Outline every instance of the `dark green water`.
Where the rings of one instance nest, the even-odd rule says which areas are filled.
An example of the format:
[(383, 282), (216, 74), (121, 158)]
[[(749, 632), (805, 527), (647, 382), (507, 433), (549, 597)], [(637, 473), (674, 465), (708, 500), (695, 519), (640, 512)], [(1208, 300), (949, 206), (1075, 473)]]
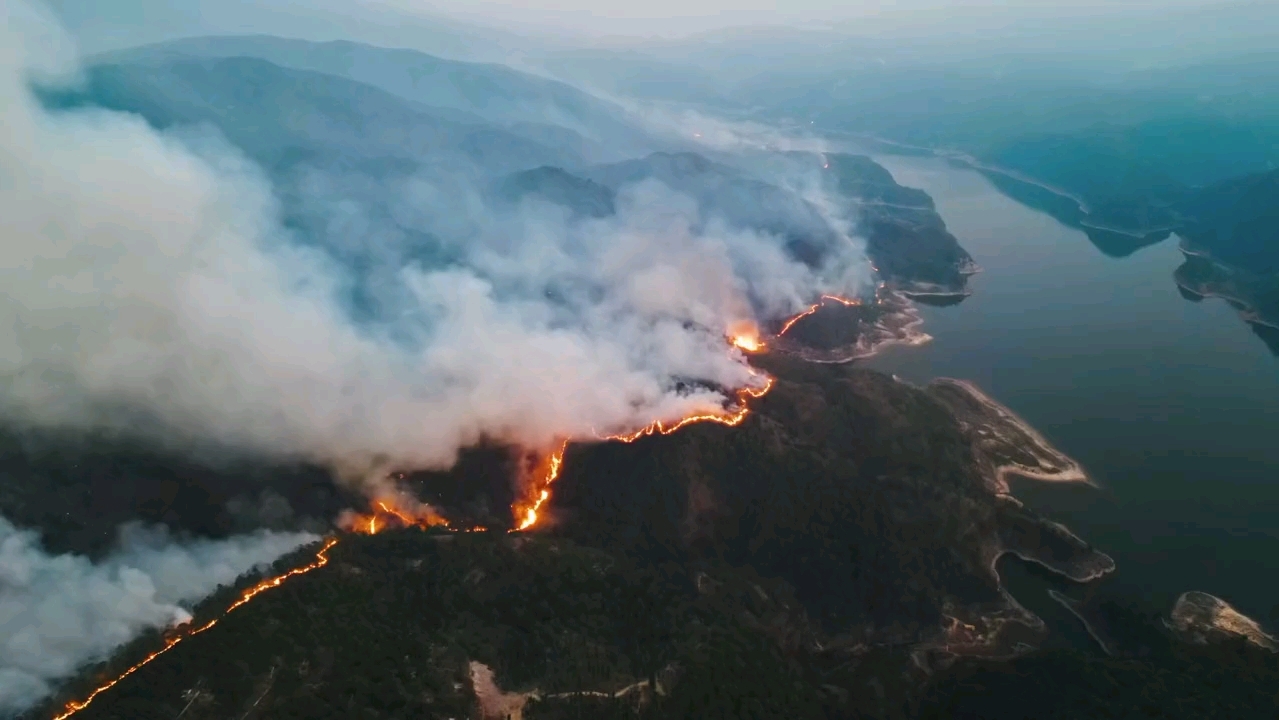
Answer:
[(1189, 302), (1179, 294), (1171, 276), (1181, 261), (1175, 237), (1122, 258), (1106, 257), (1080, 232), (1003, 196), (982, 175), (927, 158), (877, 157), (902, 184), (927, 190), (951, 230), (984, 270), (972, 279), (973, 296), (953, 308), (923, 308), (924, 330), (935, 338), (926, 346), (890, 349), (867, 364), (919, 383), (940, 375), (970, 379), (1026, 419), (1062, 450), (1079, 461), (1101, 487), (1030, 482), (1015, 483), (1014, 492), (1032, 506), (1061, 521), (1117, 560), (1115, 584), (1167, 608), (1180, 592), (1194, 589), (1216, 594), (1273, 629), (1279, 609), (1279, 362), (1224, 301)]

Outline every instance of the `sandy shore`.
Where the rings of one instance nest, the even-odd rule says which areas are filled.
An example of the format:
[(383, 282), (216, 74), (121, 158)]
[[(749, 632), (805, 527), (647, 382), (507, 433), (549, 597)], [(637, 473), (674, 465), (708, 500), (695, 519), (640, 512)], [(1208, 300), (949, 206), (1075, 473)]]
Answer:
[(963, 390), (989, 414), (1030, 442), (1028, 450), (1040, 460), (1038, 468), (1019, 463), (1010, 462), (996, 466), (996, 478), (1003, 487), (1007, 488), (1006, 477), (1011, 474), (1031, 479), (1052, 482), (1080, 482), (1095, 485), (1077, 462), (1057, 449), (1028, 423), (1011, 410), (987, 395), (972, 382), (950, 378), (936, 378), (932, 384), (950, 386)]
[(1016, 549), (1002, 548), (995, 553), (990, 563), (990, 570), (998, 578), (997, 565), (999, 560), (1006, 555), (1011, 555), (1025, 562), (1037, 565), (1059, 576), (1080, 584), (1086, 584), (1106, 576), (1115, 570), (1116, 566), (1112, 558), (1105, 554), (1098, 551), (1093, 551), (1096, 557), (1095, 565), (1082, 569), (1078, 572), (1072, 572)]
[(1213, 595), (1199, 591), (1189, 591), (1181, 595), (1175, 603), (1166, 624), (1188, 641), (1202, 644), (1220, 638), (1242, 638), (1253, 644), (1274, 652), (1279, 652), (1279, 644), (1274, 637), (1266, 633), (1256, 621), (1240, 612), (1227, 602)]

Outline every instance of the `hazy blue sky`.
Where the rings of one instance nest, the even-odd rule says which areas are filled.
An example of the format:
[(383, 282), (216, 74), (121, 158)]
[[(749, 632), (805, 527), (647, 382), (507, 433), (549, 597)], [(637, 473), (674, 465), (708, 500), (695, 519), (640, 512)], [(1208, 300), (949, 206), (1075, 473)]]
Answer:
[(1081, 17), (1224, 4), (1232, 0), (1081, 0), (1077, 2), (1054, 0), (833, 0), (654, 0), (601, 2), (597, 0), (390, 0), (390, 4), (412, 11), (429, 11), (501, 23), (524, 23), (569, 29), (592, 34), (655, 34), (667, 37), (725, 27), (768, 24), (813, 25), (850, 22), (854, 30), (858, 21), (885, 27), (940, 28), (957, 18), (1012, 21), (1017, 19), (1041, 17)]
[(344, 38), (476, 59), (502, 59), (493, 47), (515, 54), (544, 48), (549, 36), (570, 44), (630, 44), (645, 39), (672, 38), (728, 28), (771, 25), (832, 28), (848, 34), (887, 40), (914, 37), (916, 50), (961, 49), (965, 52), (1036, 51), (1141, 53), (1143, 48), (1175, 56), (1279, 46), (1279, 2), (1268, 0), (792, 0), (241, 0), (48, 0), (90, 52), (192, 35), (261, 33), (312, 39)]

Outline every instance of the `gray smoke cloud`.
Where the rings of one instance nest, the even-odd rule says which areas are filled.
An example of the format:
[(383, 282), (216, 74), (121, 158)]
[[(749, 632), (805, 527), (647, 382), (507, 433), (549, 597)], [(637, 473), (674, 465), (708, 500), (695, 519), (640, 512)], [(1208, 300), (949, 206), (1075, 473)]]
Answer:
[[(530, 201), (507, 213), (491, 207), (474, 184), (425, 171), (375, 189), (395, 223), (375, 219), (338, 174), (312, 178), (307, 201), (331, 220), (319, 240), (285, 229), (273, 188), (262, 172), (234, 149), (208, 135), (159, 133), (136, 117), (99, 110), (47, 111), (32, 94), (27, 81), (75, 68), (67, 40), (17, 0), (4, 0), (8, 22), (0, 72), (5, 132), (0, 141), (3, 294), (0, 298), (0, 378), (3, 412), (13, 420), (42, 426), (105, 427), (172, 438), (210, 440), (277, 455), (303, 457), (361, 473), (388, 463), (439, 468), (453, 463), (457, 450), (486, 436), (535, 448), (720, 406), (726, 399), (717, 389), (690, 390), (676, 381), (693, 378), (709, 387), (739, 387), (760, 381), (723, 341), (729, 328), (762, 312), (777, 315), (799, 308), (826, 284), (857, 282), (851, 275), (832, 280), (784, 255), (779, 239), (700, 216), (696, 203), (652, 181), (623, 188), (615, 217), (579, 220), (550, 205)], [(339, 255), (355, 245), (378, 260), (373, 287), (379, 312), (358, 323), (344, 298), (354, 280)], [(430, 261), (395, 253), (389, 226), (429, 231), (440, 256)]]
[(0, 715), (14, 714), (47, 696), (56, 681), (68, 677), (86, 663), (103, 659), (108, 653), (146, 629), (164, 627), (190, 620), (189, 605), (247, 572), (317, 538), (304, 534), (262, 532), (226, 540), (175, 543), (163, 531), (131, 526), (123, 528), (118, 549), (97, 564), (80, 555), (49, 555), (41, 549), (35, 532), (21, 531), (0, 517)]

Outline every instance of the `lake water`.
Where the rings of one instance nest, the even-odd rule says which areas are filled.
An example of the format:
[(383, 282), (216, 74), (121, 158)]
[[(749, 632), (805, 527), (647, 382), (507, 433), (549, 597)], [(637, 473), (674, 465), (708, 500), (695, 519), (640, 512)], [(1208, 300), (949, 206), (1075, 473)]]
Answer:
[(1174, 237), (1121, 259), (1104, 256), (1083, 233), (1001, 195), (982, 175), (929, 158), (876, 157), (902, 184), (927, 190), (948, 226), (984, 271), (971, 279), (972, 296), (955, 307), (922, 309), (931, 344), (889, 349), (866, 364), (918, 383), (940, 375), (974, 380), (1083, 465), (1102, 489), (1031, 482), (1015, 483), (1014, 492), (1033, 507), (1063, 522), (1118, 562), (1115, 585), (1168, 609), (1179, 593), (1194, 589), (1216, 594), (1266, 625), (1279, 609), (1279, 361), (1224, 301), (1189, 302), (1179, 294), (1171, 276), (1182, 260)]

